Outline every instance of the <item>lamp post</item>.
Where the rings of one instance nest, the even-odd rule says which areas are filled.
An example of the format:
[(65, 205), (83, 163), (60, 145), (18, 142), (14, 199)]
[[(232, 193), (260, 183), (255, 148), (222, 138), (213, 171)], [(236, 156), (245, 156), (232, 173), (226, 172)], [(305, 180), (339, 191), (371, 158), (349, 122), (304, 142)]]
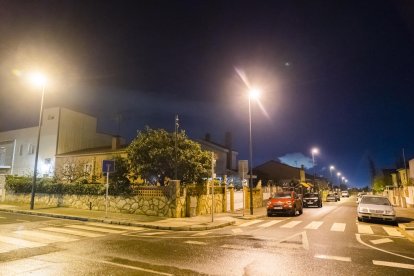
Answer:
[(341, 173), (339, 172), (337, 173), (338, 181), (338, 187), (340, 184), (340, 179)]
[(34, 173), (32, 183), (31, 192), (30, 209), (33, 210), (34, 208), (34, 200), (36, 188), (37, 170), (38, 160), (39, 150), (40, 138), (42, 122), (43, 112), (44, 97), (45, 93), (46, 78), (42, 75), (38, 73), (30, 74), (30, 78), (31, 82), (37, 86), (41, 86), (42, 88), (41, 102), (40, 106), (39, 123), (38, 128), (37, 143), (35, 153)]
[(250, 176), (249, 180), (250, 180), (249, 184), (250, 198), (250, 214), (253, 215), (253, 174), (252, 170), (253, 166), (252, 157), (252, 129), (251, 103), (251, 99), (257, 99), (259, 96), (259, 91), (256, 89), (251, 89), (249, 92), (248, 102), (249, 120), (249, 146), (250, 172)]
[[(316, 173), (315, 162), (315, 154), (318, 154), (319, 152), (320, 151), (316, 148), (313, 148), (311, 151), (312, 156), (313, 168), (313, 182), (314, 186), (316, 186), (316, 182), (315, 177), (316, 179), (315, 175)], [(318, 189), (319, 191), (319, 186)]]
[(331, 184), (331, 188), (333, 191), (333, 186), (332, 181), (333, 183), (332, 175), (332, 171), (336, 169), (335, 168), (332, 164), (330, 167), (330, 176)]

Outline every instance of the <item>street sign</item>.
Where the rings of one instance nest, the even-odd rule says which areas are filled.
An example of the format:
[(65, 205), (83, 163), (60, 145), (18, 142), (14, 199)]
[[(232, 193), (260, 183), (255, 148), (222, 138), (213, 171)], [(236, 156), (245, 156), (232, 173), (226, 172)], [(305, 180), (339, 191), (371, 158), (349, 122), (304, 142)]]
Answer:
[[(257, 179), (257, 175), (253, 175), (252, 177), (253, 179)], [(249, 179), (250, 179), (250, 175), (246, 175), (246, 178)]]
[(107, 172), (111, 173), (115, 172), (115, 161), (113, 160), (103, 160), (102, 165), (102, 169), (103, 173), (109, 173)]

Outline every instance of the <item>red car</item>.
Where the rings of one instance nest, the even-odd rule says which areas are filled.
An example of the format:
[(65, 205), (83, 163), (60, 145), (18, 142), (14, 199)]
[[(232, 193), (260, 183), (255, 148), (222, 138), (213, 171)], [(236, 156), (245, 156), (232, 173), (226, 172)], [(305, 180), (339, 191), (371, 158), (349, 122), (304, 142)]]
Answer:
[(302, 201), (295, 192), (291, 191), (286, 191), (284, 192), (278, 192), (272, 195), (269, 199), (267, 203), (267, 216), (271, 216), (274, 214), (287, 214), (295, 216), (298, 211), (301, 215), (303, 212), (303, 206)]

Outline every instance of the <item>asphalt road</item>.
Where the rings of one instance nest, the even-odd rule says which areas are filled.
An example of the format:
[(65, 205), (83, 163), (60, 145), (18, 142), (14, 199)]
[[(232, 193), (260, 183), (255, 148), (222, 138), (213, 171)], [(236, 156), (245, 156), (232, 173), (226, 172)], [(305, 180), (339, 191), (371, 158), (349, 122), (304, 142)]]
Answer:
[(395, 226), (376, 223), (357, 222), (355, 214), (356, 206), (353, 198), (334, 203), (325, 203), (322, 208), (306, 208), (302, 215), (294, 217), (267, 217), (255, 220), (239, 220), (232, 226), (211, 231), (187, 232), (162, 231), (150, 229), (73, 221), (5, 213), (0, 213), (0, 275), (9, 275), (176, 275), (343, 275), (414, 275), (414, 244), (401, 235)]

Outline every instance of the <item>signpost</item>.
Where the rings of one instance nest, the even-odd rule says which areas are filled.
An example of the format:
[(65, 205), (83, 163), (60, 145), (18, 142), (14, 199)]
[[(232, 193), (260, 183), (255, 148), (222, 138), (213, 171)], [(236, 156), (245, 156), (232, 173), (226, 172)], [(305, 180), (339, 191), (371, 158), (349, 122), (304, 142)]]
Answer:
[(103, 160), (102, 165), (102, 169), (103, 173), (106, 173), (106, 189), (105, 208), (105, 216), (107, 217), (108, 202), (108, 198), (109, 180), (109, 174), (115, 172), (115, 161), (113, 160)]
[(242, 205), (243, 211), (243, 215), (244, 217), (245, 203), (245, 197), (244, 199), (245, 192), (245, 188), (244, 190), (245, 184), (245, 174), (248, 170), (248, 160), (239, 160), (238, 163), (239, 176), (241, 177), (242, 181), (242, 192), (243, 198), (242, 196), (243, 203), (243, 207)]

